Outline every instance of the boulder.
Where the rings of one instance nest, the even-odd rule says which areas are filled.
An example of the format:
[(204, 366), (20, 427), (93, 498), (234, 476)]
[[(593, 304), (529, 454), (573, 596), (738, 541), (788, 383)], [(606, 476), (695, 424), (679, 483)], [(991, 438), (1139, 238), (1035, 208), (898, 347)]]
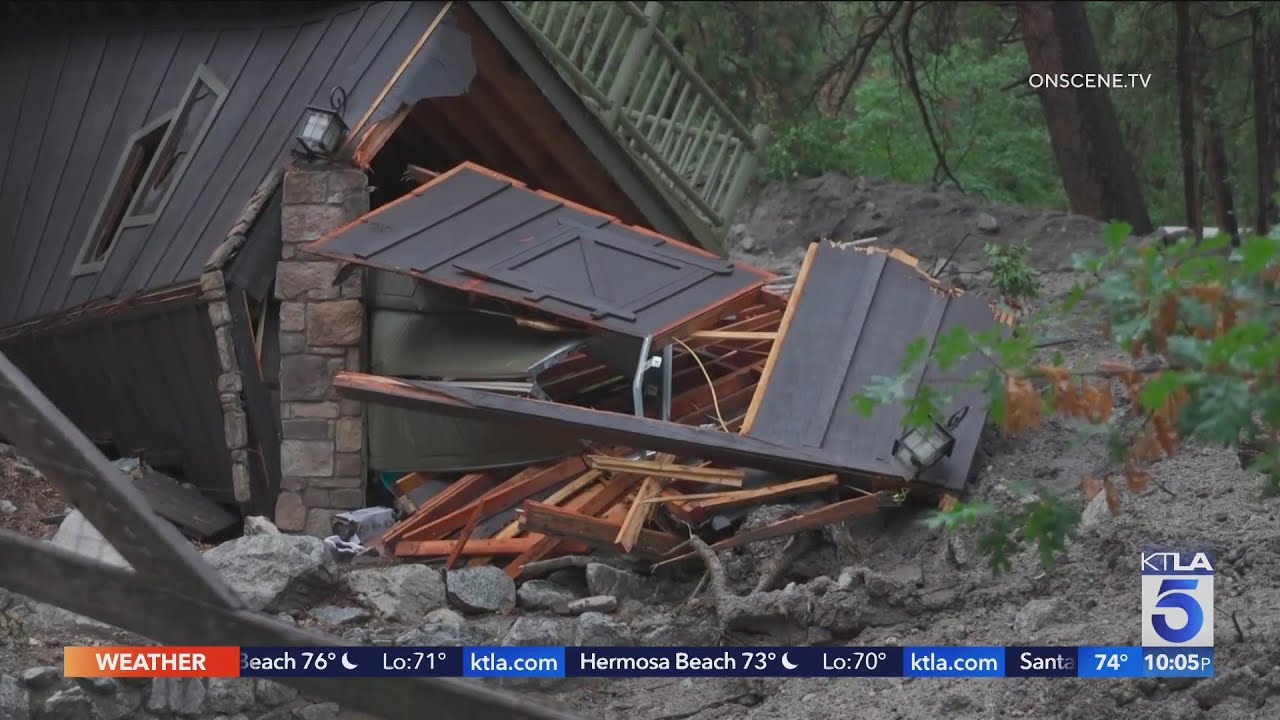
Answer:
[(628, 626), (600, 612), (586, 612), (578, 617), (574, 635), (574, 645), (581, 646), (615, 646), (628, 645), (632, 643), (632, 632)]
[(567, 604), (578, 598), (576, 593), (572, 590), (549, 580), (535, 579), (524, 583), (517, 589), (517, 597), (520, 607), (527, 610), (550, 610)]
[(254, 692), (256, 700), (263, 705), (274, 707), (291, 702), (297, 698), (299, 694), (297, 690), (289, 686), (264, 678), (255, 678), (254, 683)]
[(594, 596), (609, 595), (621, 599), (631, 599), (644, 600), (649, 598), (653, 593), (645, 579), (635, 573), (599, 563), (591, 563), (586, 566), (586, 577), (589, 593)]
[(322, 702), (296, 708), (293, 712), (294, 717), (298, 720), (338, 720), (340, 709), (336, 703), (330, 702)]
[(243, 536), (266, 535), (276, 535), (281, 534), (280, 530), (270, 520), (263, 516), (249, 516), (244, 519), (243, 530)]
[(200, 714), (203, 708), (206, 695), (206, 690), (203, 680), (196, 678), (157, 678), (152, 682), (151, 693), (147, 703), (147, 710), (156, 713), (170, 713), (181, 716), (195, 716)]
[(380, 617), (392, 621), (408, 623), (417, 622), (430, 611), (443, 607), (446, 603), (445, 584), (437, 570), (418, 564), (406, 564), (394, 566), (356, 569), (348, 574), (348, 584), (356, 594), (359, 602)]
[(566, 639), (572, 635), (572, 630), (563, 620), (556, 618), (519, 617), (508, 631), (502, 644), (506, 646), (561, 646), (567, 644)]
[(89, 696), (81, 687), (74, 685), (68, 688), (57, 691), (44, 700), (38, 716), (42, 720), (93, 720), (94, 713)]
[(556, 609), (564, 615), (580, 615), (587, 612), (612, 613), (618, 609), (618, 601), (616, 597), (607, 595), (598, 595), (571, 601)]
[(19, 676), (22, 683), (33, 690), (43, 690), (53, 686), (61, 680), (62, 674), (58, 668), (50, 666), (39, 666), (25, 669)]
[(217, 713), (234, 714), (250, 709), (254, 703), (254, 680), (250, 678), (211, 678), (208, 682), (206, 698), (206, 703), (209, 710)]
[(401, 646), (463, 646), (481, 644), (488, 640), (461, 615), (450, 608), (441, 608), (428, 613), (420, 626), (403, 633), (394, 640), (394, 644)]
[(275, 612), (305, 607), (317, 599), (331, 594), (338, 586), (338, 568), (323, 541), (316, 537), (283, 535), (254, 535), (229, 541), (206, 552), (203, 556), (228, 582), (252, 609)]
[(143, 695), (139, 689), (117, 686), (116, 691), (109, 694), (90, 691), (88, 697), (95, 713), (95, 720), (125, 720), (136, 718), (137, 714), (143, 703)]
[(130, 568), (129, 564), (105, 538), (78, 510), (72, 510), (62, 522), (51, 541), (57, 546), (114, 567)]
[(6, 718), (10, 720), (29, 720), (30, 714), (28, 690), (13, 677), (8, 675), (0, 675), (0, 717)]
[(446, 580), (448, 599), (453, 606), (467, 613), (485, 613), (508, 612), (515, 608), (516, 600), (516, 589), (514, 581), (500, 568), (495, 566), (477, 566), (448, 571)]
[(309, 610), (310, 616), (322, 624), (335, 627), (350, 624), (364, 622), (370, 618), (370, 613), (366, 609), (355, 607), (323, 606)]

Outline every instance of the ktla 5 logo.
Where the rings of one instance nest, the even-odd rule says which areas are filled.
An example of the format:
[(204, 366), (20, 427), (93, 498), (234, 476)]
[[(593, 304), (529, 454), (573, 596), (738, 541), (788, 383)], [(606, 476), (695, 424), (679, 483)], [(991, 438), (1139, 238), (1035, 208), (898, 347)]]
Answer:
[(1142, 644), (1147, 647), (1170, 646), (1209, 647), (1213, 645), (1214, 614), (1213, 603), (1213, 563), (1208, 552), (1143, 552), (1142, 579)]

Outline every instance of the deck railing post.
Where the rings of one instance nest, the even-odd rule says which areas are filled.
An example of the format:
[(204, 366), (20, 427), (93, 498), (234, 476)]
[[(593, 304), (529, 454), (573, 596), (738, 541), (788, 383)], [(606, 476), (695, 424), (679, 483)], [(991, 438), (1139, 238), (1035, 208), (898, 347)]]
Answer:
[(650, 46), (660, 18), (663, 12), (663, 5), (657, 0), (650, 0), (644, 8), (645, 22), (632, 36), (628, 46), (607, 94), (608, 106), (606, 113), (606, 121), (611, 130), (616, 129), (618, 117), (621, 112), (627, 96), (638, 77), (638, 72), (646, 53)]
[(718, 209), (723, 227), (727, 227), (733, 221), (733, 214), (743, 198), (756, 173), (761, 155), (764, 151), (768, 138), (768, 126), (759, 123), (752, 130), (752, 142), (753, 146), (736, 169), (736, 174)]

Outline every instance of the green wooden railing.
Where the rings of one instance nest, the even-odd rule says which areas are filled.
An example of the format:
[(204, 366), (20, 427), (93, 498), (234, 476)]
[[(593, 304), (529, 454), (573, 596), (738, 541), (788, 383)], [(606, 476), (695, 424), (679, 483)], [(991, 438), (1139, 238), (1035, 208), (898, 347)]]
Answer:
[(581, 0), (521, 0), (507, 3), (559, 70), (608, 126), (637, 157), (721, 239), (754, 174), (768, 132), (764, 125), (748, 130), (656, 27), (664, 7), (656, 0), (641, 6), (629, 0), (585, 2)]

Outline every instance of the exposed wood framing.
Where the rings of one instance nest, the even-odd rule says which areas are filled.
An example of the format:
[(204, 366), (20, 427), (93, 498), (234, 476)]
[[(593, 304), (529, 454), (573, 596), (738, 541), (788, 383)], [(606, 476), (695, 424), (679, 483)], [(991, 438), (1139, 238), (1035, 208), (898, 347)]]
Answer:
[[(793, 290), (777, 332), (777, 337), (785, 337), (799, 302), (807, 277), (820, 244), (815, 242), (809, 245)], [(782, 343), (774, 343), (765, 364), (763, 372), (740, 430), (740, 434), (748, 434), (752, 428), (770, 378), (783, 345)]]
[[(614, 542), (622, 523), (615, 522), (530, 501), (525, 503), (521, 510), (522, 524), (526, 529), (578, 539), (590, 545), (608, 545)], [(638, 534), (634, 551), (641, 554), (660, 557), (670, 552), (680, 545), (681, 541), (676, 535), (642, 528)]]

